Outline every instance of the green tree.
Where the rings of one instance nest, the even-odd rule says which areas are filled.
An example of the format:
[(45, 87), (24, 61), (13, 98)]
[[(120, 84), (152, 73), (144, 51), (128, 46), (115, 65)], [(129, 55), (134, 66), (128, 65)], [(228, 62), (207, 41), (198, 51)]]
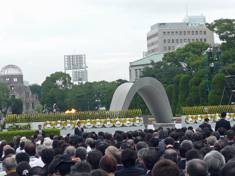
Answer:
[(7, 112), (11, 105), (10, 91), (6, 85), (4, 84), (0, 84), (0, 110), (5, 116), (7, 113)]
[(174, 115), (178, 113), (179, 113), (178, 105), (179, 95), (179, 86), (180, 80), (182, 75), (177, 75), (174, 79), (173, 95), (172, 96), (172, 105), (171, 107)]
[[(224, 74), (216, 74), (213, 78), (211, 84), (211, 90), (208, 96), (208, 98), (210, 105), (219, 105), (220, 103), (221, 98), (222, 96), (225, 83), (225, 78)], [(227, 102), (223, 101), (222, 104), (224, 104)]]
[(11, 97), (11, 108), (12, 114), (22, 114), (23, 110), (23, 101), (20, 99), (16, 99), (15, 97)]
[(164, 87), (168, 97), (168, 99), (171, 105), (172, 103), (172, 98), (173, 94), (174, 84), (168, 84), (170, 85), (165, 85)]
[(32, 94), (37, 94), (38, 96), (39, 102), (41, 99), (41, 92), (42, 86), (41, 86), (37, 84), (33, 84), (29, 86), (30, 90), (31, 90)]
[(38, 104), (34, 109), (35, 112), (40, 113), (43, 111), (43, 106), (40, 104)]
[(179, 86), (179, 101), (178, 103), (180, 107), (183, 107), (187, 105), (186, 103), (187, 97), (188, 99), (189, 87), (189, 82), (191, 78), (191, 76), (187, 74), (186, 75), (182, 75), (180, 79)]
[(47, 106), (52, 108), (53, 104), (56, 103), (58, 108), (63, 111), (67, 109), (67, 106), (65, 102), (66, 97), (69, 89), (71, 89), (72, 86), (71, 79), (70, 75), (62, 72), (56, 72), (50, 75), (51, 76), (46, 77), (46, 79), (42, 84), (41, 96), (41, 100), (42, 104), (47, 104)]

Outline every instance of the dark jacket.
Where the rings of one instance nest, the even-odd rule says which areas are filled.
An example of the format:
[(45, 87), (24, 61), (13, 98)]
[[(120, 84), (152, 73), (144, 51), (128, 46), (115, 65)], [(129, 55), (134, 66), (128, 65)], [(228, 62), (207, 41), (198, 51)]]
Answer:
[(211, 129), (211, 125), (205, 122), (202, 124), (198, 126), (202, 129), (202, 130), (207, 127), (207, 128)]
[(115, 176), (141, 176), (146, 174), (145, 170), (141, 168), (139, 168), (135, 166), (130, 166), (132, 167), (125, 167), (115, 172)]
[(74, 133), (76, 135), (81, 136), (84, 131), (84, 129), (80, 127), (81, 128), (81, 132), (78, 128), (79, 127), (76, 127)]
[(216, 123), (215, 130), (216, 132), (218, 128), (223, 127), (227, 130), (228, 130), (232, 127), (231, 126), (230, 122), (222, 118), (223, 119), (221, 119), (217, 122)]

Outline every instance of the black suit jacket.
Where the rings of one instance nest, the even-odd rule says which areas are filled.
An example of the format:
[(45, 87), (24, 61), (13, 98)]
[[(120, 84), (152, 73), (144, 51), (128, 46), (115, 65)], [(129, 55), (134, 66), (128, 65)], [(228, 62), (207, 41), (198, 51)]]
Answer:
[(202, 129), (202, 130), (207, 127), (207, 128), (211, 129), (211, 125), (205, 122), (202, 124), (198, 126)]
[(130, 167), (125, 167), (115, 172), (115, 176), (141, 176), (146, 174), (145, 170), (137, 167), (136, 166), (132, 166)]
[(224, 119), (220, 119), (217, 123), (216, 121), (215, 131), (217, 131), (218, 128), (223, 127), (227, 130), (228, 130), (232, 127), (231, 126), (230, 122)]
[(74, 133), (76, 135), (81, 136), (81, 135), (84, 131), (83, 127), (82, 129), (81, 127), (81, 131), (77, 128), (79, 127), (76, 127)]

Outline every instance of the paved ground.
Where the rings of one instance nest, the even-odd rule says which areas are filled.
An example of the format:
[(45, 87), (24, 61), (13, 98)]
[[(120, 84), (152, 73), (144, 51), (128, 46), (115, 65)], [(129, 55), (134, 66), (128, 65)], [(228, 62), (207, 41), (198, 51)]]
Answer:
[[(85, 129), (83, 130), (89, 132), (93, 131), (97, 133), (101, 131), (106, 132), (113, 133), (117, 130), (126, 131), (132, 131), (140, 129), (144, 130), (144, 125), (140, 127), (134, 127), (136, 126), (130, 127), (124, 127), (116, 128), (118, 127), (106, 128), (97, 128)], [(61, 130), (61, 135), (64, 136), (68, 134), (68, 133), (73, 134), (74, 134), (74, 129), (72, 130)], [(148, 127), (151, 128), (151, 127), (152, 126)]]

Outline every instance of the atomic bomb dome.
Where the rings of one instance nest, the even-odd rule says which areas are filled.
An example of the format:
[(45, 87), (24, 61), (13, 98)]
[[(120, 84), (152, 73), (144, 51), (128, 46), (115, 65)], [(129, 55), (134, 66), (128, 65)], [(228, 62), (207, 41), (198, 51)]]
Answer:
[(38, 97), (37, 94), (32, 94), (32, 93), (29, 87), (24, 85), (23, 82), (23, 73), (21, 69), (18, 66), (14, 65), (7, 65), (2, 68), (0, 72), (0, 83), (6, 84), (10, 90), (10, 93), (12, 97), (18, 98), (22, 99), (23, 103), (23, 113), (33, 113), (34, 109), (39, 103)]
[(0, 75), (23, 75), (22, 71), (18, 66), (14, 65), (8, 65), (4, 67), (3, 67), (0, 72)]

